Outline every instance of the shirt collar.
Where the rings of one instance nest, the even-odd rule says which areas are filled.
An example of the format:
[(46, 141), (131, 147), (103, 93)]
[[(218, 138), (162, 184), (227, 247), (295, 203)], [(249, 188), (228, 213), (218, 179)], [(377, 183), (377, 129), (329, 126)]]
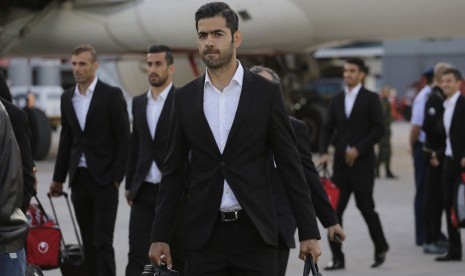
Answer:
[(460, 91), (457, 91), (453, 96), (448, 99), (447, 98), (444, 102), (444, 107), (446, 108), (448, 106), (455, 106), (456, 103), (460, 95)]
[(357, 96), (362, 86), (362, 85), (360, 82), (358, 85), (354, 87), (350, 93), (349, 94), (349, 90), (347, 86), (345, 86), (345, 95), (353, 95), (355, 97)]
[[(90, 96), (92, 95), (95, 89), (98, 79), (99, 78), (95, 77), (91, 84), (90, 84), (88, 88), (85, 96)], [(76, 85), (74, 94), (75, 93), (77, 95), (83, 96), (85, 95), (80, 94), (79, 91), (79, 87), (77, 83)]]
[[(171, 81), (170, 83), (159, 95), (157, 99), (158, 100), (164, 101), (167, 97), (173, 85), (173, 84)], [(151, 92), (151, 90), (149, 87), (147, 95), (148, 100), (156, 101), (157, 100), (153, 99)]]
[[(244, 74), (244, 70), (239, 60), (237, 60), (238, 65), (234, 75), (229, 85), (228, 86), (234, 81), (236, 83), (241, 87), (242, 87)], [(213, 87), (208, 72), (208, 67), (206, 70), (205, 77), (205, 79), (204, 88), (207, 84)]]

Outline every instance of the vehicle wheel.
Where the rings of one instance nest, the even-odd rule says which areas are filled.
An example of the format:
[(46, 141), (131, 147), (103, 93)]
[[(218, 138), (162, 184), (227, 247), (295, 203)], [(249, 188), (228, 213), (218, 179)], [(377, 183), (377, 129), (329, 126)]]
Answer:
[(294, 116), (298, 119), (304, 121), (307, 125), (309, 129), (309, 135), (312, 151), (315, 152), (319, 151), (320, 144), (319, 146), (322, 124), (323, 126), (323, 117), (321, 111), (314, 107), (303, 107), (302, 109), (295, 111)]
[(25, 111), (28, 117), (29, 124), (31, 131), (31, 147), (34, 160), (43, 160), (48, 154), (50, 149), (51, 143), (51, 137), (52, 129), (50, 125), (49, 121), (46, 115), (43, 111), (36, 108), (25, 108)]

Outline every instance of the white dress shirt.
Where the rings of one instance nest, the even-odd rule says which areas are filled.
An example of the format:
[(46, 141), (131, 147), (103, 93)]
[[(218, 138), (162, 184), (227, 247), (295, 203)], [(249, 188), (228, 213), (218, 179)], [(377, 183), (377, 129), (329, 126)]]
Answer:
[[(86, 122), (87, 115), (89, 108), (94, 92), (98, 79), (96, 76), (85, 93), (85, 95), (83, 95), (79, 92), (79, 88), (77, 83), (76, 85), (73, 97), (72, 96), (72, 101), (75, 112), (77, 118), (82, 131), (84, 131)], [(78, 167), (87, 167), (85, 156), (84, 152), (81, 157), (79, 162)]]
[[(412, 104), (412, 110), (410, 123), (413, 125), (418, 126), (421, 128), (423, 126), (425, 111), (425, 107), (428, 97), (431, 92), (431, 88), (429, 85), (425, 85), (421, 91), (417, 94)], [(418, 141), (424, 143), (426, 139), (426, 135), (424, 131), (420, 131), (420, 134), (418, 138)]]
[[(244, 69), (238, 60), (238, 66), (232, 79), (228, 86), (224, 88), (222, 92), (212, 85), (211, 81), (208, 74), (208, 69), (205, 75), (204, 94), (203, 106), (205, 115), (220, 152), (223, 153), (227, 139), (235, 117), (242, 89)], [(224, 186), (220, 210), (223, 211), (229, 211), (241, 209), (241, 207), (226, 180), (224, 180)]]
[(450, 137), (450, 129), (454, 111), (455, 109), (456, 103), (460, 95), (460, 91), (457, 91), (453, 96), (449, 98), (444, 101), (443, 105), (445, 109), (444, 111), (443, 120), (445, 131), (447, 136), (446, 141), (446, 146), (445, 155), (449, 157), (453, 157), (453, 154), (451, 146)]
[[(167, 97), (168, 97), (172, 86), (171, 82), (159, 95), (155, 101), (152, 96), (151, 89), (148, 90), (147, 97), (148, 98), (146, 110), (147, 121), (151, 136), (154, 141), (156, 128)], [(145, 179), (146, 182), (153, 183), (159, 183), (161, 179), (161, 171), (153, 160), (150, 170)]]
[(345, 107), (345, 113), (347, 118), (349, 118), (351, 113), (358, 94), (362, 86), (363, 85), (359, 84), (353, 88), (349, 93), (349, 91), (347, 86), (345, 86), (345, 95), (344, 99)]

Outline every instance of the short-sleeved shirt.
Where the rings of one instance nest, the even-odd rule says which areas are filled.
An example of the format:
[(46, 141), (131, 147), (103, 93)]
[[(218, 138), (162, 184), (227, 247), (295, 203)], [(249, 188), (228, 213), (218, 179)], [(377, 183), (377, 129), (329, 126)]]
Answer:
[[(414, 125), (421, 127), (423, 126), (424, 116), (425, 105), (429, 94), (431, 93), (431, 87), (427, 84), (417, 95), (412, 105), (412, 114), (410, 122), (413, 126)], [(425, 132), (421, 131), (419, 136), (418, 141), (424, 143), (426, 137)]]

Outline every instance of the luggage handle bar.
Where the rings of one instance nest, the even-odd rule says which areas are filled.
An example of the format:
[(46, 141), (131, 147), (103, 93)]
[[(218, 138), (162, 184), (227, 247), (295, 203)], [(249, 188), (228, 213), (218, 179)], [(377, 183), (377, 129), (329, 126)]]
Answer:
[[(54, 192), (54, 193), (59, 195), (60, 196), (64, 196), (67, 204), (73, 226), (77, 240), (80, 249), (82, 255), (83, 253), (82, 243), (77, 229), (76, 224), (69, 201), (67, 192), (60, 191), (62, 192)], [(55, 217), (56, 222), (59, 228), (60, 232), (62, 236), (62, 245), (64, 249), (65, 254), (68, 254), (65, 244), (64, 239), (64, 237), (61, 231), (61, 229), (52, 199), (50, 192), (48, 192), (47, 195), (50, 201), (53, 213)]]

